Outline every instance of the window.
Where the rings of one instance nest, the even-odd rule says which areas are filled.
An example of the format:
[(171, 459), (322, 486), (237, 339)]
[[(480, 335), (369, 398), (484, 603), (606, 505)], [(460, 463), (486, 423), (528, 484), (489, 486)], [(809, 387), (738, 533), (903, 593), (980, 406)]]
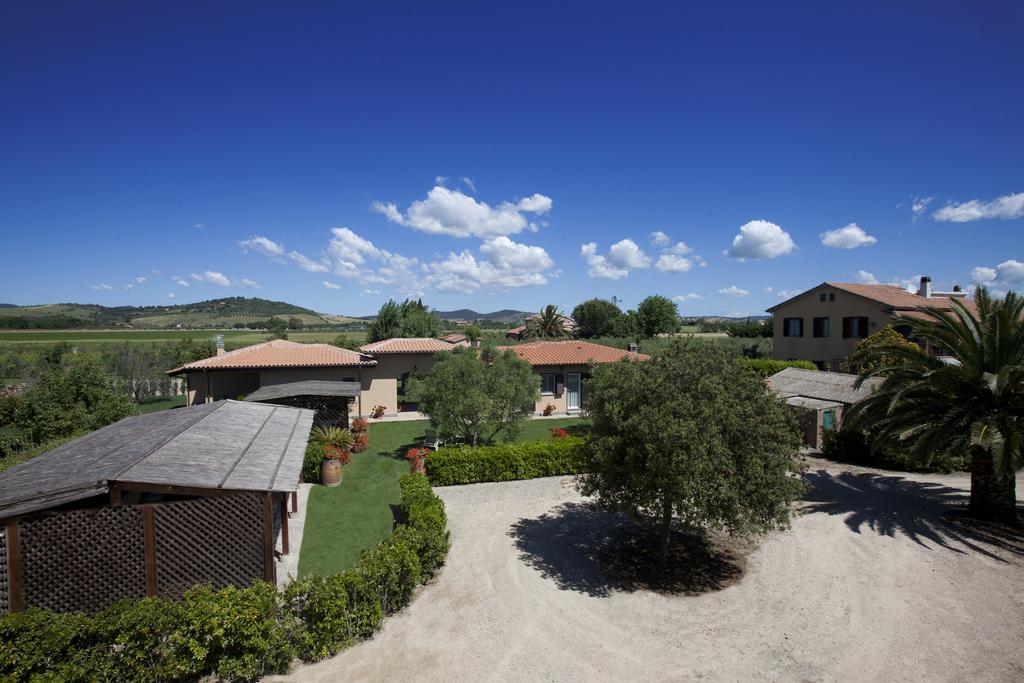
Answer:
[(803, 318), (784, 318), (783, 323), (783, 336), (788, 337), (803, 337)]
[(541, 375), (541, 394), (555, 394), (556, 377), (554, 373), (545, 373)]
[(828, 296), (830, 302), (834, 302), (835, 300), (835, 294), (834, 292), (830, 292)]
[(813, 320), (813, 337), (830, 337), (830, 317), (815, 317)]
[(825, 302), (826, 300), (826, 293), (822, 292), (819, 296), (819, 301), (821, 302)]
[(868, 336), (868, 317), (843, 317), (843, 338), (864, 338)]

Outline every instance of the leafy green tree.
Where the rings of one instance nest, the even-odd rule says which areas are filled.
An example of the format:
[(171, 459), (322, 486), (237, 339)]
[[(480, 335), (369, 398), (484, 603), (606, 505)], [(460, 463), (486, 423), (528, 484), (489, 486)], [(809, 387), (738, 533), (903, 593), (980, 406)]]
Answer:
[(418, 401), (420, 410), (429, 416), (432, 425), (442, 436), (462, 438), (474, 445), (481, 441), (490, 442), (500, 435), (510, 438), (516, 434), (532, 411), (539, 396), (539, 380), (530, 365), (509, 351), (493, 354), (493, 361), (487, 364), (473, 348), (456, 348), (451, 351), (437, 354), (431, 371), (421, 378), (410, 379), (410, 392)]
[(662, 333), (673, 333), (677, 331), (679, 326), (679, 318), (677, 304), (664, 296), (652, 295), (641, 301), (637, 309), (640, 332), (645, 338), (650, 338)]
[(897, 316), (893, 322), (910, 326), (913, 337), (950, 355), (957, 362), (947, 363), (906, 344), (875, 345), (863, 353), (862, 360), (868, 367), (859, 380), (884, 375), (884, 382), (869, 397), (854, 405), (846, 416), (847, 424), (868, 430), (879, 438), (893, 440), (908, 448), (911, 456), (926, 463), (938, 455), (968, 453), (971, 464), (970, 514), (981, 519), (1017, 523), (1015, 472), (1023, 466), (1022, 445), (1024, 434), (1024, 298), (1010, 291), (1002, 300), (993, 299), (982, 286), (974, 294), (976, 313), (956, 299), (950, 299), (950, 311), (926, 305), (918, 308), (926, 317)]
[(380, 307), (375, 319), (371, 321), (367, 329), (367, 338), (369, 343), (380, 341), (391, 338), (402, 336), (402, 312), (400, 306), (394, 300), (390, 299)]
[(887, 354), (884, 349), (891, 348), (899, 348), (908, 353), (920, 351), (918, 345), (910, 341), (894, 329), (892, 325), (887, 326), (856, 343), (853, 353), (842, 364), (842, 371), (857, 374), (877, 369), (881, 370), (881, 374), (888, 374), (883, 368), (900, 363), (900, 357)]
[(590, 338), (615, 335), (617, 323), (622, 316), (622, 311), (612, 302), (598, 298), (593, 298), (579, 304), (573, 309), (572, 316), (577, 325), (577, 334), (583, 338)]
[(275, 317), (272, 317), (266, 321), (266, 326), (270, 333), (270, 339), (288, 339), (287, 329), (288, 331), (288, 323), (283, 319)]
[(614, 336), (631, 339), (638, 339), (643, 336), (640, 319), (636, 310), (629, 310), (616, 320)]
[(578, 486), (585, 495), (595, 495), (600, 505), (609, 511), (624, 512), (657, 525), (660, 539), (660, 565), (667, 566), (672, 525), (705, 531), (722, 530), (742, 535), (783, 527), (789, 523), (790, 505), (803, 491), (802, 480), (792, 475), (800, 471), (798, 429), (786, 406), (764, 389), (762, 380), (725, 349), (688, 340), (676, 340), (649, 362), (624, 361), (595, 367), (589, 383), (588, 412), (592, 429), (583, 455), (585, 462)]
[(527, 324), (527, 333), (528, 337), (540, 338), (555, 338), (567, 336), (564, 319), (564, 317), (555, 305), (548, 305), (541, 309), (537, 316), (530, 319)]
[(480, 340), (482, 336), (482, 331), (479, 325), (475, 323), (466, 326), (464, 333), (469, 341), (474, 344)]
[(364, 339), (345, 334), (342, 334), (335, 337), (331, 344), (334, 346), (354, 351), (359, 351), (360, 347), (366, 343)]
[(443, 321), (433, 312), (427, 309), (421, 300), (406, 300), (400, 304), (390, 299), (379, 310), (377, 316), (367, 328), (367, 336), (370, 343), (396, 337), (431, 337), (439, 335), (444, 329)]
[(137, 409), (133, 402), (102, 367), (98, 359), (92, 356), (86, 356), (67, 363), (64, 367), (44, 371), (37, 384), (25, 392), (15, 412), (14, 421), (17, 428), (28, 433), (36, 443), (85, 431), (92, 431), (134, 413)]
[(287, 322), (287, 328), (290, 330), (302, 330), (304, 327), (304, 323), (302, 319), (297, 317), (290, 317)]

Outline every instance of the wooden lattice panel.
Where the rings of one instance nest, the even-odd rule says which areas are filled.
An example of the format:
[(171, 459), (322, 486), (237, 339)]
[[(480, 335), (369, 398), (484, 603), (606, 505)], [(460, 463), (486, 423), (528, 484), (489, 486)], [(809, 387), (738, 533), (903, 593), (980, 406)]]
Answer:
[(6, 526), (0, 526), (0, 614), (6, 613), (10, 610), (9, 601), (9, 567), (7, 555)]
[(190, 587), (196, 584), (210, 583), (217, 589), (228, 585), (247, 586), (255, 579), (263, 578), (263, 501), (258, 495), (233, 495), (162, 504), (154, 507), (154, 522), (158, 594), (177, 599)]
[(76, 611), (95, 612), (125, 597), (140, 597), (146, 595), (142, 509), (133, 507), (106, 508), (94, 510), (76, 510), (21, 520), (19, 527), (23, 607), (49, 608), (58, 611)]

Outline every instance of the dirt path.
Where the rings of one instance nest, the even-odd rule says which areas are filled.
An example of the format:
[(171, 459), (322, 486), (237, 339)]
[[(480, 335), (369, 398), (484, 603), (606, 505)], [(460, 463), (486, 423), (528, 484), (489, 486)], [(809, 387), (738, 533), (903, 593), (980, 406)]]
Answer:
[(1018, 536), (1008, 541), (947, 521), (942, 512), (963, 502), (966, 477), (897, 475), (812, 461), (809, 477), (815, 487), (791, 531), (767, 536), (750, 556), (746, 575), (731, 587), (694, 597), (623, 591), (609, 584), (586, 555), (587, 541), (605, 524), (575, 491), (569, 477), (437, 489), (447, 504), (453, 540), (450, 558), (437, 580), (422, 590), (407, 610), (389, 620), (377, 637), (323, 662), (298, 669), (290, 679), (306, 681), (361, 680), (651, 680), (708, 678), (715, 680), (1024, 680), (1024, 544)]

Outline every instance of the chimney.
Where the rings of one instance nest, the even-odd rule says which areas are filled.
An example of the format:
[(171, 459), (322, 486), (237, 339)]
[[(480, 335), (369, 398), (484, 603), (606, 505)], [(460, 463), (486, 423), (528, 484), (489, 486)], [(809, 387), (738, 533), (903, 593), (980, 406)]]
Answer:
[(217, 357), (225, 354), (224, 340), (223, 335), (216, 335), (215, 339), (216, 353)]
[(632, 342), (628, 344), (628, 351), (631, 352), (638, 352), (638, 345), (639, 344)]
[(927, 298), (931, 298), (932, 293), (931, 284), (931, 278), (928, 276), (922, 276), (920, 280), (920, 285), (918, 295)]
[(961, 285), (954, 285), (953, 290), (953, 292), (958, 293), (960, 293), (962, 290), (960, 286)]

